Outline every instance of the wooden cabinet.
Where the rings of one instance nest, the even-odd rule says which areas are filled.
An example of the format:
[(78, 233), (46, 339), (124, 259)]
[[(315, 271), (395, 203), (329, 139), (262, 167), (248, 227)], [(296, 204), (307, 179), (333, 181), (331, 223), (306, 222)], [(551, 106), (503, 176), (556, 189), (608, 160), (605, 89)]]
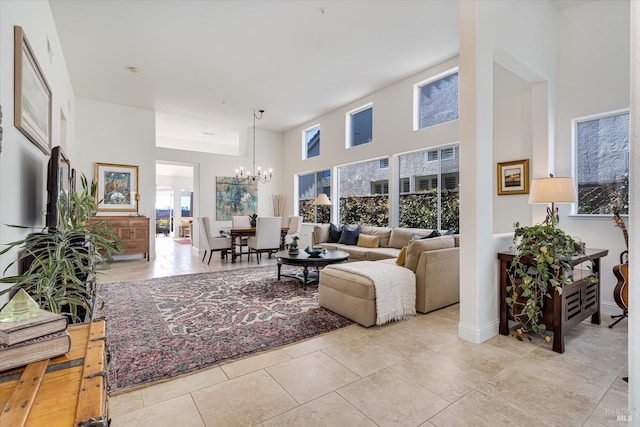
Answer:
[[(543, 310), (543, 321), (548, 331), (553, 332), (553, 351), (564, 353), (564, 332), (591, 316), (591, 323), (600, 324), (600, 259), (608, 254), (608, 250), (596, 249), (587, 249), (585, 255), (572, 257), (569, 263), (573, 269), (573, 283), (564, 286), (561, 296), (556, 291), (551, 291), (551, 298), (545, 298)], [(509, 335), (508, 322), (511, 318), (508, 305), (505, 300), (507, 293), (506, 289), (509, 284), (509, 276), (507, 272), (514, 257), (514, 252), (499, 252), (498, 257), (500, 261), (500, 317), (499, 332), (503, 335)], [(584, 263), (591, 263), (591, 269), (573, 268)], [(588, 280), (592, 274), (597, 280), (596, 284)]]
[(71, 340), (71, 348), (67, 354), (51, 359), (32, 363), (26, 366), (0, 373), (0, 408), (4, 408), (0, 414), (0, 426), (25, 427), (64, 427), (84, 425), (89, 426), (108, 426), (108, 411), (106, 387), (105, 321), (101, 320), (88, 323), (69, 326), (68, 330)]
[(90, 224), (102, 222), (107, 226), (115, 230), (116, 234), (121, 237), (123, 242), (121, 254), (132, 254), (143, 253), (149, 262), (149, 218), (145, 217), (111, 216), (98, 216), (90, 219)]

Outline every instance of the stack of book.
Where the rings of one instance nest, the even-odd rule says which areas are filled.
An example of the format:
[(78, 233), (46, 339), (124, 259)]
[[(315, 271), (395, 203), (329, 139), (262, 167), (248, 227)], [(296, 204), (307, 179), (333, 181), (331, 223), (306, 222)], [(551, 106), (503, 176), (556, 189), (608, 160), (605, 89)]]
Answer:
[(41, 310), (39, 314), (35, 317), (23, 320), (11, 322), (0, 322), (0, 371), (6, 370), (65, 354), (70, 350), (70, 337), (66, 330), (68, 322), (66, 316)]

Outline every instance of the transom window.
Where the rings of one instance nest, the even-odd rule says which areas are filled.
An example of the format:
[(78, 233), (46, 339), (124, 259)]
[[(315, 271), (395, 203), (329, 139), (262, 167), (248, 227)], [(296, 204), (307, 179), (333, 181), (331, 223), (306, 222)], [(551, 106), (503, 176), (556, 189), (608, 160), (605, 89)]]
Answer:
[(303, 131), (303, 151), (305, 159), (316, 157), (320, 154), (320, 126), (316, 125)]
[(373, 108), (370, 104), (347, 113), (347, 147), (353, 147), (371, 142), (372, 140), (372, 130)]
[(429, 80), (419, 83), (414, 86), (414, 97), (415, 113), (414, 130), (421, 129), (454, 120), (458, 119), (458, 73), (457, 70), (444, 76)]
[(612, 112), (574, 120), (574, 139), (578, 192), (578, 214), (628, 214), (629, 201), (628, 197), (629, 175), (629, 112), (625, 110)]

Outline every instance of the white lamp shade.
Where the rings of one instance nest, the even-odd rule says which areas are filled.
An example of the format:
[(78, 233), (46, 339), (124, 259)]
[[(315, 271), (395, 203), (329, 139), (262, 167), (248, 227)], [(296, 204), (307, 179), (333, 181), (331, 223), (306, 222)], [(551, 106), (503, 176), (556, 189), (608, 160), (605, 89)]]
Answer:
[(532, 180), (529, 198), (529, 204), (565, 203), (574, 203), (577, 201), (575, 184), (573, 178), (569, 177), (552, 177)]
[(331, 205), (331, 201), (329, 199), (326, 194), (322, 193), (320, 194), (319, 194), (313, 202), (312, 204), (315, 205)]

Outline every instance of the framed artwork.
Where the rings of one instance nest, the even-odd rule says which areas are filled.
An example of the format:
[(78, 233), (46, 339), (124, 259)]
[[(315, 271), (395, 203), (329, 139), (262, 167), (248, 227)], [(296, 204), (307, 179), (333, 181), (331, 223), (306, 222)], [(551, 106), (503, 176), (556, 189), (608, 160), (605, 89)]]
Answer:
[(97, 182), (97, 192), (98, 210), (101, 211), (137, 212), (138, 178), (138, 166), (100, 163), (95, 163), (95, 178)]
[(231, 220), (233, 215), (250, 215), (257, 212), (258, 200), (258, 181), (238, 183), (234, 177), (216, 177), (216, 221), (222, 221)]
[(498, 163), (497, 165), (498, 195), (525, 194), (529, 194), (529, 160), (527, 159), (514, 161)]
[(51, 144), (52, 98), (51, 91), (21, 26), (14, 26), (14, 125), (45, 154), (50, 154)]

